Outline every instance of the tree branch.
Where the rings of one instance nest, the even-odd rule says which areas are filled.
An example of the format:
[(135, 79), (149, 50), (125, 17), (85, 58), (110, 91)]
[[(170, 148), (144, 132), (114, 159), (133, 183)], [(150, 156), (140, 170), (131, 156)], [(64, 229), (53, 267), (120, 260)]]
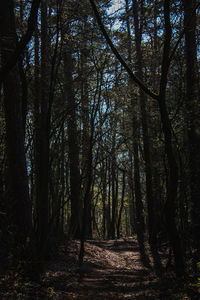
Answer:
[(192, 19), (193, 15), (195, 12), (200, 6), (200, 1), (194, 8), (189, 20), (188, 21), (185, 27), (180, 34), (180, 35), (174, 47), (171, 52), (169, 59), (169, 63), (171, 63), (171, 62), (178, 47), (178, 46), (180, 43), (185, 33), (186, 26), (189, 26)]
[(119, 53), (118, 51), (111, 40), (102, 22), (101, 18), (94, 1), (93, 0), (89, 0), (93, 10), (98, 24), (102, 32), (102, 33), (110, 47), (113, 53), (127, 72), (132, 80), (148, 95), (152, 98), (158, 100), (158, 95), (152, 92), (141, 80), (137, 78), (129, 67), (128, 65)]
[(33, 34), (37, 20), (37, 15), (41, 0), (33, 0), (28, 21), (28, 25), (26, 33), (24, 35), (18, 43), (17, 42), (16, 48), (8, 62), (0, 69), (0, 90), (4, 79), (13, 68), (16, 64), (19, 58), (25, 49), (26, 46), (30, 40)]
[(167, 78), (170, 64), (169, 55), (170, 57), (170, 47), (172, 32), (170, 20), (170, 0), (165, 0), (164, 3), (164, 19), (165, 27), (164, 42), (164, 46), (163, 53), (161, 70), (160, 87), (160, 91), (159, 96), (163, 97), (163, 93), (164, 95), (166, 91), (167, 82)]

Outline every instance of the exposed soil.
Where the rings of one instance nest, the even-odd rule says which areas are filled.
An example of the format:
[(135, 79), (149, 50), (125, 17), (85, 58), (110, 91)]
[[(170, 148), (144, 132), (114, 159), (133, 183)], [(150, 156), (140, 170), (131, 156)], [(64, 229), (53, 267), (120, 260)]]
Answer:
[[(154, 299), (157, 295), (156, 288), (156, 284), (152, 281), (156, 279), (150, 271), (142, 266), (140, 259), (139, 251), (137, 242), (134, 240), (125, 242), (124, 240), (119, 240), (115, 241), (112, 240), (108, 241), (88, 241), (85, 246), (85, 255), (84, 262), (80, 271), (74, 263), (77, 259), (78, 242), (74, 242), (68, 249), (68, 261), (63, 261), (62, 266), (54, 265), (52, 270), (46, 274), (46, 281), (53, 282), (59, 300), (59, 294), (66, 299), (137, 299), (144, 299), (147, 295), (149, 299)], [(65, 280), (66, 284), (64, 286), (63, 284)], [(69, 267), (71, 271), (69, 274)]]
[[(0, 299), (33, 299), (35, 300), (48, 299), (60, 300), (65, 299), (95, 299), (93, 300), (121, 299), (182, 299), (186, 300), (191, 299), (200, 299), (198, 295), (190, 298), (184, 290), (184, 284), (176, 281), (173, 276), (161, 281), (152, 269), (144, 266), (141, 261), (138, 243), (136, 239), (120, 239), (116, 240), (102, 241), (93, 240), (85, 242), (85, 251), (84, 262), (80, 269), (78, 265), (79, 241), (71, 241), (66, 245), (60, 246), (56, 254), (54, 253), (52, 261), (48, 263), (46, 267), (47, 270), (40, 284), (25, 282), (21, 283), (16, 278), (14, 291), (10, 286), (7, 295), (4, 288), (0, 291)], [(12, 294), (15, 290), (15, 296)], [(150, 265), (153, 263), (151, 259)]]

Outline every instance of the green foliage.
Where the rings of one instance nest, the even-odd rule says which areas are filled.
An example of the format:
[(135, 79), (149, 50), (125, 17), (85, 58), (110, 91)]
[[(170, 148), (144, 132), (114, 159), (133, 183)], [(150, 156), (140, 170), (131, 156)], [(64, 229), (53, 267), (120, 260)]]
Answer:
[(197, 262), (197, 269), (200, 270), (200, 262)]
[(47, 290), (48, 294), (51, 296), (55, 295), (56, 293), (53, 287), (48, 287)]

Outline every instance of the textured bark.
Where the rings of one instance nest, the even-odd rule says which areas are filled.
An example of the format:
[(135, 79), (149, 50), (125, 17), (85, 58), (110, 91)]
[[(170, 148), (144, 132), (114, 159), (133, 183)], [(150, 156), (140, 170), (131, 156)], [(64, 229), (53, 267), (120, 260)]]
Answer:
[(108, 240), (111, 236), (111, 162), (109, 158), (108, 165), (108, 201), (107, 212), (106, 221), (108, 233), (107, 236)]
[[(0, 90), (1, 88), (2, 82), (4, 79), (16, 64), (21, 55), (25, 49), (26, 46), (32, 37), (33, 33), (34, 32), (37, 20), (37, 15), (39, 7), (41, 0), (33, 0), (32, 3), (30, 14), (28, 21), (28, 27), (26, 32), (19, 42), (17, 44), (17, 40), (15, 40), (15, 46), (12, 50), (12, 53), (10, 53), (9, 58), (4, 63), (1, 69), (0, 70)], [(4, 3), (6, 1), (1, 1), (1, 12), (3, 12), (5, 8)], [(10, 1), (9, 5), (11, 6), (13, 5), (13, 1)], [(8, 19), (8, 22), (11, 21), (12, 17)], [(11, 35), (16, 33), (12, 32)], [(13, 13), (14, 15), (14, 10)]]
[(185, 48), (186, 70), (186, 97), (187, 125), (188, 136), (189, 158), (190, 181), (191, 203), (192, 231), (192, 235), (193, 245), (196, 251), (196, 261), (200, 260), (199, 259), (200, 243), (200, 222), (199, 218), (200, 214), (200, 153), (200, 121), (199, 123), (200, 115), (200, 103), (198, 82), (197, 67), (197, 58), (196, 35), (196, 13), (194, 9), (196, 5), (196, 0), (183, 0), (184, 10), (185, 38)]
[[(143, 207), (141, 190), (140, 175), (139, 159), (138, 152), (138, 144), (137, 142), (133, 142), (133, 146), (134, 162), (134, 176), (135, 196), (135, 205), (136, 213), (135, 212), (136, 219), (136, 223), (135, 225), (139, 241), (140, 240), (143, 244), (144, 239), (144, 235), (145, 227), (143, 215)], [(133, 138), (135, 139), (135, 135)]]
[[(134, 182), (135, 202), (135, 227), (137, 234), (138, 240), (141, 245), (143, 245), (144, 239), (144, 235), (145, 227), (143, 213), (143, 207), (141, 190), (140, 175), (139, 154), (138, 152), (139, 146), (138, 142), (139, 138), (139, 133), (137, 112), (138, 104), (137, 104), (133, 90), (133, 83), (130, 79), (129, 82), (129, 87), (131, 99), (131, 116), (130, 116), (132, 124), (132, 134), (133, 144), (134, 170), (134, 174), (133, 178)], [(131, 67), (132, 53), (131, 44), (131, 40), (130, 25), (129, 18), (127, 16), (127, 26), (128, 38), (127, 36), (128, 42), (128, 58), (129, 64)], [(128, 12), (128, 2), (126, 2), (126, 8)]]
[[(6, 141), (8, 164), (8, 202), (7, 200), (8, 216), (13, 227), (12, 229), (15, 235), (15, 242), (18, 244), (19, 248), (25, 243), (26, 239), (31, 233), (31, 207), (29, 197), (27, 173), (25, 152), (24, 145), (24, 128), (22, 112), (22, 102), (20, 94), (20, 83), (18, 66), (17, 65), (11, 70), (7, 76), (2, 78), (3, 80), (4, 107), (5, 111), (6, 133)], [(16, 48), (17, 39), (16, 32), (14, 10), (14, 5), (13, 1), (7, 1), (5, 0), (0, 2), (0, 34), (1, 38), (0, 43), (1, 57), (2, 67), (6, 66), (13, 54)]]
[(112, 207), (111, 216), (112, 214), (111, 223), (111, 236), (113, 239), (115, 238), (116, 226), (117, 200), (117, 192), (116, 194), (117, 188), (116, 169), (116, 159), (115, 155), (116, 137), (116, 121), (114, 120), (113, 131), (112, 136), (112, 140), (111, 159), (111, 187), (112, 203)]
[[(87, 28), (86, 25), (87, 20), (84, 16), (83, 27), (83, 40), (81, 46), (81, 104), (82, 122), (83, 126), (82, 137), (82, 190), (82, 197), (84, 200), (88, 187), (90, 174), (93, 170), (89, 167), (93, 165), (92, 164), (90, 154), (90, 137), (91, 133), (89, 113), (88, 84), (88, 80), (87, 75), (88, 71), (87, 64), (87, 57), (88, 55), (86, 37), (84, 36)], [(86, 207), (83, 208), (86, 214), (86, 230), (85, 234), (87, 238), (92, 238), (92, 233), (91, 210), (91, 193), (89, 193), (86, 202)]]
[(135, 199), (134, 194), (133, 177), (133, 158), (132, 151), (129, 150), (129, 159), (131, 163), (130, 165), (130, 169), (128, 173), (128, 178), (129, 200), (129, 221), (130, 227), (128, 231), (130, 232), (129, 236), (134, 235), (136, 232), (135, 223), (136, 225), (135, 216)]
[(103, 238), (106, 238), (106, 208), (107, 192), (107, 160), (103, 159), (103, 153), (102, 156), (102, 172), (101, 176), (102, 186), (102, 199), (103, 213), (102, 226), (103, 234)]
[[(49, 134), (50, 126), (49, 122), (48, 109), (49, 100), (48, 95), (48, 84), (49, 80), (48, 71), (48, 52), (47, 17), (47, 5), (46, 0), (42, 0), (41, 5), (41, 58), (40, 75), (41, 73), (40, 82), (40, 88), (39, 101), (35, 98), (35, 107), (36, 131), (35, 156), (36, 159), (35, 164), (35, 168), (36, 176), (35, 174), (36, 190), (36, 231), (37, 251), (37, 255), (42, 261), (47, 254), (48, 223), (49, 219), (49, 201), (48, 197), (49, 181)], [(35, 73), (36, 84), (38, 83), (38, 79), (39, 74)], [(36, 61), (38, 60), (37, 53), (36, 54)], [(35, 47), (37, 48), (37, 44)]]
[(122, 216), (122, 212), (124, 208), (124, 204), (125, 188), (126, 183), (125, 180), (125, 174), (126, 176), (125, 170), (123, 170), (122, 179), (122, 186), (121, 201), (120, 208), (118, 216), (117, 229), (117, 238), (120, 238), (120, 229)]
[[(144, 148), (145, 171), (146, 173), (146, 196), (148, 212), (148, 223), (149, 241), (151, 245), (156, 245), (156, 232), (155, 227), (154, 198), (152, 186), (152, 165), (150, 151), (150, 142), (148, 128), (148, 124), (146, 108), (147, 98), (146, 94), (140, 88), (140, 105), (142, 124), (142, 128)], [(136, 76), (141, 80), (143, 80), (142, 67), (142, 53), (141, 44), (142, 36), (143, 16), (141, 11), (140, 20), (138, 14), (139, 10), (138, 1), (133, 0), (132, 4), (134, 20), (135, 39), (136, 51)]]
[(64, 123), (62, 127), (61, 144), (61, 150), (60, 175), (61, 186), (60, 197), (60, 205), (62, 205), (58, 207), (58, 211), (61, 213), (57, 214), (57, 220), (56, 222), (57, 226), (59, 229), (60, 234), (63, 235), (64, 231), (64, 213), (65, 193), (66, 195), (65, 188), (66, 190), (65, 183), (65, 136)]
[(69, 157), (70, 179), (70, 188), (71, 210), (71, 222), (70, 229), (71, 233), (74, 238), (80, 238), (81, 234), (82, 212), (81, 189), (80, 169), (79, 164), (79, 149), (77, 128), (76, 117), (76, 103), (74, 97), (73, 87), (72, 72), (73, 63), (72, 60), (72, 45), (70, 40), (67, 40), (64, 49), (64, 63), (65, 85), (65, 95), (67, 103), (69, 110), (69, 114), (67, 118), (68, 136)]
[(164, 136), (165, 148), (167, 158), (168, 162), (168, 169), (167, 194), (167, 198), (165, 206), (165, 215), (169, 239), (171, 243), (175, 259), (176, 273), (178, 276), (182, 276), (184, 273), (184, 262), (183, 251), (180, 236), (177, 228), (175, 219), (176, 211), (177, 192), (178, 184), (178, 167), (175, 154), (173, 147), (172, 137), (171, 124), (168, 113), (166, 103), (166, 94), (167, 78), (169, 67), (169, 59), (170, 47), (171, 35), (170, 12), (170, 0), (165, 0), (164, 5), (165, 31), (165, 39), (163, 53), (162, 65), (160, 85), (159, 102), (159, 106), (162, 124)]

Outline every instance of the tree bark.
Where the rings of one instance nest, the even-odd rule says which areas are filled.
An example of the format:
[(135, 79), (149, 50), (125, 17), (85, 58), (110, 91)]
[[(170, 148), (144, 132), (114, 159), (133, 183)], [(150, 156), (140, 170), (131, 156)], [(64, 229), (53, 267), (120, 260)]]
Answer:
[[(32, 3), (30, 14), (28, 21), (28, 27), (26, 32), (19, 42), (18, 43), (16, 39), (15, 42), (15, 46), (12, 52), (12, 54), (10, 53), (9, 57), (3, 65), (1, 69), (0, 70), (0, 89), (1, 91), (1, 86), (4, 79), (16, 64), (20, 56), (23, 52), (27, 44), (30, 40), (32, 38), (33, 32), (34, 32), (37, 20), (37, 15), (41, 0), (33, 0)], [(5, 8), (4, 3), (4, 1), (0, 1), (3, 3), (1, 3), (2, 7), (1, 12), (3, 12)], [(10, 5), (12, 6), (13, 5), (13, 1), (11, 1)], [(11, 21), (12, 17), (11, 19), (8, 19), (8, 22)], [(14, 10), (13, 13), (14, 15)]]
[[(35, 118), (36, 122), (35, 141), (35, 165), (36, 201), (36, 232), (37, 254), (38, 258), (42, 262), (48, 253), (48, 249), (47, 245), (48, 235), (49, 207), (49, 146), (49, 133), (50, 129), (49, 114), (48, 82), (49, 84), (48, 67), (48, 52), (47, 17), (47, 5), (46, 0), (42, 0), (41, 5), (41, 47), (40, 86), (40, 93), (36, 95), (39, 96), (39, 101), (35, 98)], [(38, 84), (39, 74), (37, 69), (35, 75), (36, 83)], [(38, 53), (35, 52), (36, 55), (35, 60), (39, 63)], [(37, 46), (36, 44), (36, 51), (38, 51)], [(38, 42), (36, 35), (36, 43)], [(41, 263), (41, 268), (43, 268)], [(38, 86), (35, 88), (38, 89)]]
[(200, 247), (200, 222), (199, 218), (200, 214), (200, 152), (200, 125), (199, 121), (200, 117), (200, 102), (198, 85), (197, 64), (197, 57), (196, 34), (196, 14), (195, 10), (196, 4), (196, 0), (183, 0), (184, 10), (185, 39), (185, 48), (186, 70), (186, 111), (188, 139), (189, 155), (190, 184), (191, 202), (192, 231), (192, 236), (193, 246), (195, 250), (195, 258), (196, 262), (199, 261), (200, 253), (199, 255)]
[(111, 216), (112, 214), (111, 223), (111, 236), (113, 240), (115, 238), (116, 226), (116, 222), (117, 204), (117, 199), (116, 188), (117, 184), (116, 173), (116, 159), (115, 155), (116, 139), (116, 120), (114, 120), (112, 136), (112, 140), (111, 159), (111, 186), (112, 204), (112, 209)]
[(119, 240), (120, 236), (120, 228), (121, 224), (122, 212), (124, 207), (124, 203), (125, 189), (126, 182), (125, 181), (125, 174), (126, 176), (125, 170), (123, 170), (122, 179), (122, 188), (121, 201), (120, 208), (118, 216), (117, 229), (117, 237)]
[[(9, 218), (12, 225), (12, 230), (14, 234), (16, 245), (21, 249), (15, 248), (21, 251), (26, 242), (27, 237), (30, 237), (32, 225), (31, 208), (29, 197), (27, 172), (25, 151), (24, 144), (24, 131), (22, 111), (22, 104), (20, 86), (19, 72), (18, 65), (15, 65), (12, 69), (6, 76), (2, 78), (3, 82), (4, 106), (5, 111), (6, 133), (6, 144), (8, 163), (8, 179), (9, 183), (8, 190), (8, 200), (7, 205)], [(15, 51), (17, 43), (17, 39), (15, 23), (14, 6), (13, 1), (2, 0), (0, 3), (0, 35), (1, 37), (0, 44), (2, 67), (4, 68), (7, 64)]]
[(165, 220), (169, 237), (172, 247), (175, 259), (176, 273), (178, 276), (182, 276), (184, 273), (184, 262), (183, 251), (180, 236), (176, 224), (175, 217), (177, 196), (178, 180), (178, 167), (173, 147), (172, 137), (171, 124), (168, 113), (166, 103), (166, 94), (167, 78), (169, 67), (169, 59), (170, 47), (171, 35), (170, 12), (170, 0), (165, 0), (164, 3), (165, 32), (165, 37), (163, 53), (162, 65), (160, 85), (159, 102), (158, 100), (160, 112), (163, 130), (164, 135), (165, 149), (167, 157), (168, 163), (168, 171), (167, 194), (167, 198), (165, 206)]
[(70, 229), (71, 235), (75, 238), (80, 238), (81, 234), (82, 214), (82, 209), (83, 205), (81, 199), (81, 180), (80, 176), (79, 155), (79, 151), (78, 136), (76, 118), (76, 103), (74, 97), (73, 85), (72, 72), (73, 65), (72, 58), (72, 42), (69, 37), (69, 33), (67, 28), (66, 33), (66, 41), (63, 35), (64, 43), (64, 62), (65, 84), (65, 95), (67, 103), (69, 109), (69, 113), (67, 117), (68, 138), (69, 156), (70, 180), (70, 188), (71, 210), (71, 220)]
[[(89, 156), (90, 152), (90, 137), (91, 133), (89, 113), (89, 109), (88, 88), (88, 80), (87, 75), (88, 71), (87, 64), (87, 57), (88, 55), (86, 38), (84, 35), (87, 28), (86, 25), (87, 20), (84, 16), (83, 25), (83, 41), (81, 45), (81, 106), (83, 130), (82, 131), (82, 198), (84, 199), (88, 187), (89, 179), (89, 174), (93, 171), (88, 167), (92, 166), (91, 157)], [(86, 215), (86, 230), (85, 234), (87, 238), (92, 238), (92, 233), (91, 210), (91, 193), (89, 193), (86, 202), (86, 208), (84, 208)]]
[[(132, 124), (131, 123), (132, 131), (132, 139), (134, 163), (133, 162), (134, 168), (134, 176), (133, 178), (134, 182), (135, 204), (135, 227), (137, 235), (138, 240), (141, 246), (141, 248), (143, 248), (144, 236), (145, 227), (143, 213), (143, 207), (141, 190), (140, 175), (139, 155), (138, 150), (139, 146), (138, 142), (139, 138), (139, 133), (137, 111), (138, 104), (137, 104), (133, 90), (133, 83), (130, 79), (129, 82), (129, 87), (131, 99), (131, 116), (130, 116)], [(127, 16), (127, 29), (128, 37), (127, 35), (128, 47), (128, 60), (130, 67), (132, 63), (131, 61), (132, 59), (131, 35), (129, 18)], [(126, 9), (128, 12), (128, 3), (126, 0)]]
[[(140, 91), (140, 109), (141, 113), (143, 138), (144, 148), (145, 172), (146, 172), (146, 194), (148, 213), (148, 223), (149, 241), (152, 246), (157, 244), (156, 243), (155, 217), (154, 208), (154, 198), (152, 186), (152, 165), (150, 151), (150, 142), (148, 128), (148, 124), (146, 108), (147, 97), (141, 88)], [(143, 16), (141, 11), (140, 16), (141, 19), (139, 19), (138, 12), (139, 8), (137, 0), (134, 0), (132, 3), (133, 14), (134, 18), (135, 42), (136, 48), (136, 67), (135, 65), (136, 72), (136, 76), (141, 80), (143, 80), (142, 69), (142, 53), (141, 44), (142, 36)]]

